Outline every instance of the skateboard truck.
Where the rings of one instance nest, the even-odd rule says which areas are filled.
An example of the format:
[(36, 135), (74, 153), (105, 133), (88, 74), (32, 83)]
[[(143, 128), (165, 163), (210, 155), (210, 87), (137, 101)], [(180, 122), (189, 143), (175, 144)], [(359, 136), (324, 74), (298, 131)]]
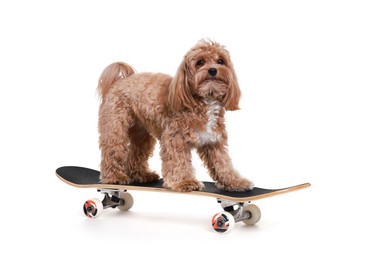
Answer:
[(110, 208), (116, 208), (116, 207), (124, 204), (124, 200), (121, 198), (119, 190), (103, 189), (98, 189), (97, 191), (104, 195), (104, 197), (102, 201), (103, 209)]
[(235, 222), (243, 221), (243, 220), (252, 218), (251, 217), (251, 213), (248, 211), (243, 210), (245, 206), (246, 206), (251, 202), (234, 202), (226, 200), (218, 199), (217, 198), (217, 202), (220, 203), (223, 210), (232, 214), (234, 218)]
[(102, 201), (103, 207), (104, 209), (109, 208), (117, 208), (123, 211), (129, 210), (133, 205), (133, 197), (126, 190), (112, 189), (98, 189), (97, 191), (104, 195), (104, 199)]

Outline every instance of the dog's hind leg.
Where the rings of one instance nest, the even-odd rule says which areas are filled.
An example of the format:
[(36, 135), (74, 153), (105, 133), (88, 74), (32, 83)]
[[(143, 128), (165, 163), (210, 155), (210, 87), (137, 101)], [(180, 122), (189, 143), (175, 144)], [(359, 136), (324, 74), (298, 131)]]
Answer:
[(130, 143), (127, 162), (125, 166), (127, 175), (133, 180), (140, 183), (149, 182), (155, 181), (159, 179), (159, 175), (153, 171), (149, 170), (148, 162), (149, 158), (153, 155), (156, 139), (148, 133), (138, 120), (135, 120), (135, 124), (129, 129), (129, 137)]
[(100, 163), (101, 173), (100, 178), (103, 183), (128, 184), (130, 180), (125, 171), (125, 165), (128, 157), (129, 143), (129, 139), (128, 132), (133, 119), (132, 118), (129, 109), (122, 107), (117, 107), (112, 104), (102, 103), (99, 112), (99, 129), (100, 133), (99, 140), (99, 144), (101, 151), (101, 165)]

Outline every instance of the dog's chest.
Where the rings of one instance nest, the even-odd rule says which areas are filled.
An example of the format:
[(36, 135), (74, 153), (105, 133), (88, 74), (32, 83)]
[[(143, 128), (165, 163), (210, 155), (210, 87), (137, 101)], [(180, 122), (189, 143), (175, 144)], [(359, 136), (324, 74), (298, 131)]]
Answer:
[(205, 144), (218, 142), (220, 140), (221, 136), (216, 129), (218, 125), (218, 120), (220, 113), (221, 108), (220, 104), (216, 101), (208, 102), (207, 120), (204, 131), (197, 131), (197, 135), (199, 144), (201, 145), (205, 145)]

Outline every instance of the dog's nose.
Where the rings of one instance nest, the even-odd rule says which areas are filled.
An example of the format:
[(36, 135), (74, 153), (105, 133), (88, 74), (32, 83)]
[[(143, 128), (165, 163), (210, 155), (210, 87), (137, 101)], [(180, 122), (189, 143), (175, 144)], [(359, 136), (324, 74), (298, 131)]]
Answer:
[(210, 68), (208, 71), (209, 75), (213, 77), (216, 76), (217, 73), (217, 69), (215, 68)]

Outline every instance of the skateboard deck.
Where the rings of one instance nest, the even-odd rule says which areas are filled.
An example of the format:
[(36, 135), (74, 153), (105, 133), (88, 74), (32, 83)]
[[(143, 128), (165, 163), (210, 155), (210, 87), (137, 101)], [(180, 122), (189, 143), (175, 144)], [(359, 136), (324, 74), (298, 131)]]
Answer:
[(228, 233), (234, 226), (236, 222), (242, 221), (248, 225), (254, 225), (261, 219), (261, 211), (252, 201), (274, 196), (306, 188), (311, 184), (306, 183), (285, 188), (275, 189), (267, 189), (255, 187), (249, 191), (243, 191), (237, 192), (220, 190), (216, 187), (214, 182), (203, 182), (205, 187), (201, 191), (181, 192), (176, 192), (163, 187), (163, 180), (160, 179), (154, 182), (146, 183), (140, 183), (132, 182), (124, 185), (116, 184), (105, 184), (101, 183), (99, 177), (101, 172), (91, 169), (74, 166), (65, 166), (57, 169), (56, 174), (62, 181), (72, 186), (80, 188), (95, 188), (105, 196), (102, 201), (98, 199), (90, 199), (86, 201), (83, 206), (84, 213), (87, 217), (94, 218), (100, 216), (103, 210), (107, 208), (117, 208), (124, 211), (129, 210), (133, 205), (133, 197), (126, 190), (135, 190), (186, 194), (213, 197), (217, 199), (217, 202), (221, 204), (223, 211), (216, 214), (212, 217), (211, 223), (214, 230), (220, 233)]
[[(169, 189), (163, 188), (163, 180), (159, 179), (158, 181), (147, 183), (142, 183), (130, 182), (132, 183), (122, 185), (118, 184), (104, 184), (99, 181), (100, 172), (95, 170), (81, 167), (71, 166), (64, 166), (66, 167), (61, 167), (56, 170), (56, 174), (61, 180), (70, 185), (80, 188), (114, 189), (125, 190), (139, 190), (146, 191), (169, 192), (175, 192)], [(205, 181), (202, 183), (206, 186), (201, 191), (181, 192), (176, 192), (177, 193), (206, 196), (213, 197), (238, 202), (252, 201), (298, 190), (309, 187), (310, 183), (306, 183), (285, 188), (275, 189), (267, 189), (255, 187), (249, 191), (227, 191), (221, 190), (216, 187), (214, 182), (209, 182)]]

